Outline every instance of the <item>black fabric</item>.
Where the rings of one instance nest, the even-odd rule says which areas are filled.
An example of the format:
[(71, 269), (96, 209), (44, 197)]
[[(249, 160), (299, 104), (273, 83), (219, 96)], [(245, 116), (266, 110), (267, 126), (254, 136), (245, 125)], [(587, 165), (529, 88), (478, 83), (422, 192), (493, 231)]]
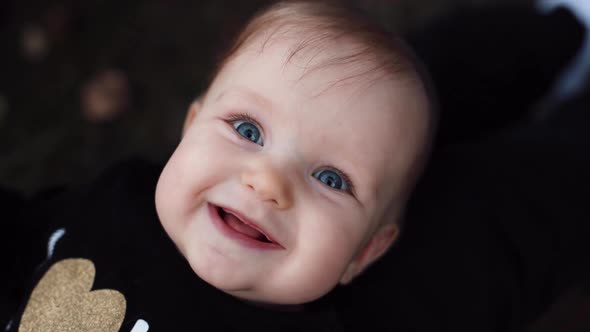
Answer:
[[(327, 298), (305, 306), (304, 311), (294, 312), (277, 311), (247, 304), (216, 289), (199, 279), (162, 229), (156, 214), (154, 204), (154, 191), (160, 168), (140, 161), (132, 161), (119, 166), (104, 175), (93, 184), (79, 190), (62, 193), (59, 198), (53, 198), (50, 209), (35, 207), (34, 218), (46, 216), (52, 225), (52, 231), (61, 228), (65, 228), (65, 235), (57, 242), (53, 256), (44, 261), (45, 250), (36, 254), (39, 266), (23, 294), (20, 310), (14, 317), (10, 331), (16, 331), (29, 294), (42, 276), (54, 263), (67, 258), (87, 258), (95, 264), (96, 276), (93, 289), (111, 289), (119, 291), (125, 296), (127, 304), (126, 316), (120, 331), (130, 331), (139, 318), (148, 322), (151, 331), (338, 331), (337, 319)], [(43, 240), (43, 245), (47, 243), (48, 234)]]
[(44, 238), (52, 224), (50, 220), (44, 216), (35, 215), (43, 205), (48, 212), (53, 208), (54, 198), (61, 189), (55, 188), (41, 192), (33, 197), (26, 197), (14, 191), (0, 188), (0, 208), (2, 212), (1, 222), (3, 239), (0, 243), (0, 259), (3, 267), (0, 276), (0, 294), (2, 294), (0, 301), (0, 324), (6, 323), (10, 313), (14, 312), (22, 296), (22, 292), (39, 261), (46, 254), (46, 242)]
[(16, 283), (26, 277), (23, 275), (14, 275), (15, 271), (13, 269), (17, 262), (9, 253), (13, 253), (17, 245), (16, 239), (12, 234), (21, 233), (20, 226), (17, 218), (24, 204), (24, 198), (17, 193), (9, 190), (0, 188), (0, 209), (2, 212), (2, 218), (0, 218), (0, 224), (2, 228), (2, 240), (0, 240), (0, 260), (3, 266), (3, 273), (0, 273), (0, 294), (8, 300), (0, 301), (0, 324), (7, 321), (8, 313), (12, 310), (14, 310), (13, 305), (18, 298), (18, 290), (21, 286)]
[(568, 9), (560, 8), (548, 14), (540, 14), (535, 8), (511, 4), (490, 8), (462, 8), (408, 35), (409, 42), (423, 61), (431, 74), (440, 101), (440, 130), (436, 141), (439, 146), (469, 142), (485, 138), (499, 130), (526, 122), (533, 106), (551, 90), (556, 79), (574, 57), (582, 45), (586, 32), (584, 27)]

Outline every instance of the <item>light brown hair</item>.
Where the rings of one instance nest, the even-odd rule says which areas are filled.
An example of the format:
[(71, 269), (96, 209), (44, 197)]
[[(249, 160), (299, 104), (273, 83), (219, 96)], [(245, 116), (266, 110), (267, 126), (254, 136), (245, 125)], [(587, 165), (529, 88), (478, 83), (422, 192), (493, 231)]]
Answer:
[(265, 46), (275, 38), (297, 35), (297, 41), (285, 61), (287, 63), (300, 52), (326, 47), (327, 44), (348, 41), (357, 46), (350, 51), (333, 57), (309, 69), (309, 71), (333, 65), (358, 63), (362, 65), (353, 77), (370, 76), (374, 79), (380, 79), (388, 76), (397, 80), (409, 80), (424, 89), (430, 104), (431, 132), (434, 132), (437, 121), (437, 102), (430, 78), (423, 65), (410, 48), (400, 37), (387, 31), (357, 10), (344, 5), (341, 1), (319, 0), (288, 0), (276, 2), (255, 14), (248, 22), (218, 61), (212, 76), (213, 80), (227, 62), (231, 61), (239, 52), (257, 38), (264, 38), (261, 53)]
[(336, 56), (317, 66), (318, 68), (333, 65), (355, 63), (363, 63), (363, 71), (356, 74), (360, 76), (379, 74), (376, 78), (380, 78), (384, 75), (395, 75), (396, 79), (415, 77), (414, 57), (410, 50), (400, 38), (389, 33), (357, 11), (343, 5), (337, 1), (320, 1), (298, 0), (277, 2), (256, 14), (245, 26), (226, 52), (221, 58), (213, 77), (218, 73), (221, 68), (244, 48), (257, 38), (264, 38), (261, 51), (272, 39), (290, 36), (298, 36), (297, 41), (286, 59), (286, 63), (301, 52), (314, 49), (320, 49), (327, 44), (334, 43), (344, 40), (351, 42), (356, 46), (352, 51)]

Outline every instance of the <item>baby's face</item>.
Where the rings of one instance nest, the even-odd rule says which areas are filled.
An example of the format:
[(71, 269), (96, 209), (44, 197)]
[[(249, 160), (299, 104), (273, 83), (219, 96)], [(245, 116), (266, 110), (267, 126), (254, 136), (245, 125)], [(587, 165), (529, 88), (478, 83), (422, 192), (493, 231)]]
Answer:
[(288, 304), (302, 303), (316, 299), (329, 291), (339, 282), (347, 282), (381, 254), (395, 238), (397, 228), (392, 222), (382, 226), (384, 219), (396, 220), (404, 200), (401, 188), (415, 159), (416, 145), (421, 139), (426, 127), (425, 101), (423, 96), (401, 82), (381, 80), (369, 83), (361, 77), (342, 81), (358, 70), (357, 65), (338, 65), (305, 72), (306, 66), (326, 59), (331, 53), (341, 51), (346, 45), (333, 46), (328, 52), (296, 58), (285, 64), (286, 56), (293, 43), (277, 41), (260, 52), (260, 45), (255, 44), (239, 53), (219, 73), (202, 102), (191, 107), (183, 139), (167, 164), (159, 181), (156, 196), (157, 209), (164, 228), (197, 274), (210, 284), (230, 294), (249, 300)]

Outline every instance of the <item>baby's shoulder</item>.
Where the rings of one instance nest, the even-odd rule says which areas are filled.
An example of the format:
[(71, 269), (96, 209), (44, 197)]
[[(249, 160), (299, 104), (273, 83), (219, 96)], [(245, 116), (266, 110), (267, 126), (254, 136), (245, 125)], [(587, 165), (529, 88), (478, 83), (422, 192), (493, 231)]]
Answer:
[(137, 159), (123, 162), (106, 170), (92, 182), (64, 191), (55, 201), (57, 206), (53, 208), (51, 218), (59, 220), (56, 224), (56, 228), (63, 228), (69, 235), (76, 235), (80, 242), (80, 246), (87, 247), (93, 243), (102, 248), (116, 245), (120, 242), (125, 242), (132, 238), (139, 239), (138, 234), (145, 235), (152, 231), (159, 231), (157, 217), (155, 210), (154, 195), (160, 169), (158, 165)]

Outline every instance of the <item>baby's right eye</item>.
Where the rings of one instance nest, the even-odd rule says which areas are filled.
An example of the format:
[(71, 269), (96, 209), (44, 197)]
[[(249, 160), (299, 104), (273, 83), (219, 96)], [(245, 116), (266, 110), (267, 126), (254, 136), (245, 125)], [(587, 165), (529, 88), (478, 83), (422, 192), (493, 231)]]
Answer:
[(335, 190), (344, 192), (351, 193), (352, 183), (346, 175), (342, 172), (335, 169), (326, 168), (322, 168), (311, 175), (325, 185)]
[(244, 114), (239, 114), (231, 117), (229, 122), (233, 127), (236, 132), (242, 137), (256, 144), (263, 146), (263, 142), (262, 135), (261, 131), (255, 120), (251, 116)]

